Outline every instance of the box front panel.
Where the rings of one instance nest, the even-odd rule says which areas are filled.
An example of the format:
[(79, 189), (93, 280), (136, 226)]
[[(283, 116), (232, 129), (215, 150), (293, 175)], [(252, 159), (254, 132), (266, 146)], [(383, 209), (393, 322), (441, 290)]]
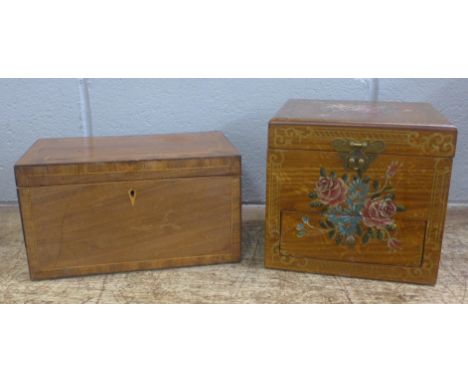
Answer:
[(27, 241), (28, 257), (32, 278), (39, 278), (114, 271), (212, 263), (239, 259), (240, 194), (238, 177), (211, 177), (145, 181), (119, 182), (96, 184), (25, 188), (19, 190)]
[[(268, 159), (266, 243), (265, 264), (270, 267), (374, 278), (430, 283), (434, 282), (437, 272), (451, 167), (451, 158), (386, 154), (383, 144), (376, 154), (366, 155), (365, 151), (369, 146), (351, 148), (347, 154), (335, 149), (330, 138), (327, 150), (320, 151), (297, 149), (269, 149)], [(366, 162), (363, 168), (353, 167), (347, 162), (356, 153), (356, 163), (361, 153)]]

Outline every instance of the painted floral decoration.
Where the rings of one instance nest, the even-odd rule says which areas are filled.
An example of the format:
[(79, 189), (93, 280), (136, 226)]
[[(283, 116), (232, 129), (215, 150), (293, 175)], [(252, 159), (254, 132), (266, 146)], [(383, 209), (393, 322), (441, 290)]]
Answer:
[(358, 240), (365, 244), (372, 240), (379, 240), (386, 241), (389, 249), (396, 250), (401, 247), (401, 243), (394, 235), (396, 228), (395, 217), (398, 212), (405, 210), (404, 206), (396, 204), (394, 191), (391, 181), (396, 174), (400, 166), (399, 162), (392, 162), (388, 167), (382, 182), (377, 179), (372, 180), (367, 176), (363, 176), (360, 172), (351, 176), (346, 173), (339, 177), (333, 172), (327, 173), (326, 169), (320, 168), (320, 176), (315, 185), (315, 190), (309, 194), (311, 207), (321, 209), (321, 219), (317, 228), (311, 224), (309, 216), (303, 216), (301, 221), (296, 227), (296, 233), (298, 237), (304, 237), (314, 229), (325, 230), (329, 240), (334, 239), (337, 244), (355, 245)]

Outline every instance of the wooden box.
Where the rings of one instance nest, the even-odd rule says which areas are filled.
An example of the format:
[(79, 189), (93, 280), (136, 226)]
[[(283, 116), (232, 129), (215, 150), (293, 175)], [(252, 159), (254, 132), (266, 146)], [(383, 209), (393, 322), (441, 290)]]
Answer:
[(290, 100), (269, 123), (268, 148), (265, 248), (265, 266), (271, 268), (427, 284), (434, 284), (437, 277), (453, 157), (455, 153), (457, 130), (429, 104), (388, 102), (353, 102)]
[(239, 153), (221, 132), (196, 133), (146, 136), (48, 139), (39, 139), (14, 166), (31, 280), (102, 273), (240, 261), (240, 184), (241, 162)]

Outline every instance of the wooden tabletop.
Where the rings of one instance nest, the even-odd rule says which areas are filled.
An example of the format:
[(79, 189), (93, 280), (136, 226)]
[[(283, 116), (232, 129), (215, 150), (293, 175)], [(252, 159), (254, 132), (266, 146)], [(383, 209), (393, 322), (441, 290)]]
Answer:
[(265, 269), (263, 263), (263, 220), (243, 223), (242, 263), (191, 267), (151, 271), (144, 271), (31, 282), (29, 278), (26, 255), (23, 242), (18, 207), (13, 207), (0, 208), (0, 295), (0, 303), (468, 303), (468, 237), (465, 232), (468, 221), (468, 208), (449, 209), (447, 218), (438, 280), (436, 286), (427, 286), (352, 278), (328, 276), (308, 273)]

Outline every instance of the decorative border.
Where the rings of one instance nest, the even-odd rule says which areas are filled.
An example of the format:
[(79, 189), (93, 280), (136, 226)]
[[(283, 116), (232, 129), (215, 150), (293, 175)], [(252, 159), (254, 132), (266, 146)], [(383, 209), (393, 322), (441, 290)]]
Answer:
[(415, 147), (421, 150), (424, 154), (441, 155), (445, 155), (450, 156), (454, 155), (455, 149), (453, 140), (453, 136), (449, 134), (435, 133), (428, 135), (422, 135), (417, 132), (413, 132), (408, 134), (406, 138), (407, 142), (410, 146)]
[(426, 155), (453, 156), (455, 152), (455, 134), (437, 132), (435, 133), (430, 132), (400, 131), (383, 128), (375, 130), (348, 127), (341, 129), (331, 127), (315, 126), (272, 126), (270, 130), (271, 134), (271, 142), (275, 148), (301, 148), (296, 146), (303, 144), (308, 145), (315, 140), (320, 138), (324, 140), (323, 145), (326, 145), (326, 140), (337, 138), (342, 138), (355, 139), (359, 137), (364, 137), (374, 140), (383, 140), (387, 144), (406, 145), (422, 155)]
[(15, 176), (18, 187), (50, 186), (72, 184), (99, 183), (117, 181), (162, 179), (167, 178), (179, 178), (213, 176), (238, 176), (241, 172), (241, 162), (239, 156), (219, 157), (196, 159), (189, 158), (153, 161), (129, 162), (109, 162), (74, 164), (61, 164), (34, 166), (15, 166)]
[[(424, 254), (421, 269), (429, 272), (437, 274), (440, 257), (447, 205), (448, 196), (451, 173), (452, 160), (444, 158), (435, 158), (434, 171), (430, 208), (425, 239)], [(413, 274), (419, 274), (419, 269), (413, 269)]]
[[(284, 159), (284, 154), (280, 152), (269, 153), (268, 164), (269, 183), (268, 192), (268, 206), (267, 213), (269, 218), (267, 220), (268, 222), (272, 221), (274, 224), (268, 231), (270, 239), (277, 240), (279, 243), (280, 235), (280, 214), (279, 205), (277, 202), (279, 198), (280, 184), (280, 172), (282, 163)], [(279, 245), (278, 250), (279, 252)]]

